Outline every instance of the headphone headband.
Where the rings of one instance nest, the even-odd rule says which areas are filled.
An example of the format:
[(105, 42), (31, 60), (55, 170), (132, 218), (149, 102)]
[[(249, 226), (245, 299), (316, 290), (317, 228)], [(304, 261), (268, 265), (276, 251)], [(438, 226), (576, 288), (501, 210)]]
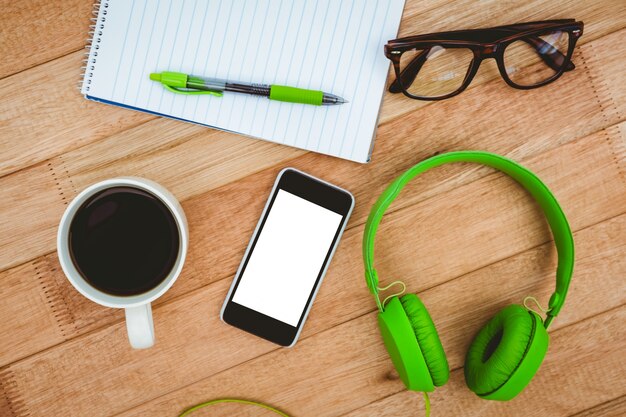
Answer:
[[(399, 194), (405, 185), (418, 175), (428, 170), (444, 164), (458, 162), (470, 162), (489, 166), (510, 176), (526, 189), (534, 198), (542, 209), (552, 232), (558, 255), (558, 264), (556, 274), (556, 289), (549, 300), (549, 308), (544, 325), (548, 327), (553, 318), (557, 316), (564, 303), (573, 272), (574, 260), (574, 245), (573, 236), (566, 217), (557, 200), (544, 183), (530, 170), (507, 158), (489, 152), (473, 151), (460, 151), (441, 154), (425, 160), (415, 165), (399, 177), (385, 189), (373, 207), (366, 223), (363, 240), (363, 252), (367, 285), (372, 293), (378, 294), (378, 277), (373, 265), (375, 235), (379, 224), (386, 210)], [(382, 306), (378, 297), (376, 297), (378, 307), (382, 310)]]

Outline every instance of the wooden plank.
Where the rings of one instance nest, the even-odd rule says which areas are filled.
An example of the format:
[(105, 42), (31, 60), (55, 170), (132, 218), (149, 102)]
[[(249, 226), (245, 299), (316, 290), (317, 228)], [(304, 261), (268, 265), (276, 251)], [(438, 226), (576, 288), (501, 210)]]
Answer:
[[(122, 405), (132, 406), (186, 384), (212, 375), (275, 349), (273, 345), (220, 323), (217, 315), (230, 280), (222, 280), (179, 297), (173, 289), (169, 301), (158, 304), (154, 311), (158, 343), (151, 351), (132, 351), (127, 344), (124, 323), (119, 321), (7, 366), (14, 376), (12, 380), (22, 395), (31, 413), (84, 413), (83, 405), (93, 416), (105, 407), (108, 412), (123, 411)], [(487, 250), (452, 244), (454, 232), (446, 219), (439, 220), (440, 238), (421, 250), (419, 243), (423, 235), (402, 236), (415, 219), (446, 212), (440, 204), (467, 207), (492, 207), (495, 213), (481, 209), (462, 220), (465, 231), (480, 227), (476, 216), (493, 219), (487, 230), (498, 229), (503, 248), (517, 245), (503, 225), (510, 224), (511, 218), (534, 216), (526, 201), (502, 211), (499, 202), (508, 201), (509, 189), (486, 178), (450, 192), (448, 196), (407, 210), (405, 222), (396, 220), (386, 224), (382, 232), (390, 238), (406, 240), (406, 245), (417, 249), (423, 263), (411, 262), (416, 266), (409, 276), (394, 275), (404, 279), (412, 291), (433, 287), (421, 295), (442, 330), (444, 345), (452, 347), (448, 354), (454, 367), (462, 362), (459, 345), (475, 331), (483, 319), (508, 302), (518, 301), (530, 292), (544, 301), (552, 287), (554, 252), (551, 243), (532, 249), (546, 238), (544, 225), (535, 236), (532, 226), (523, 232), (528, 237), (520, 249), (526, 252), (498, 263), (499, 253), (481, 255)], [(328, 365), (345, 363), (342, 354), (336, 354), (335, 350), (355, 352), (354, 346), (336, 346), (338, 340), (361, 345), (372, 339), (372, 346), (361, 346), (381, 353), (377, 362), (383, 367), (382, 347), (372, 335), (376, 333), (372, 311), (373, 303), (363, 283), (360, 256), (360, 230), (353, 230), (352, 235), (346, 237), (316, 302), (298, 349), (281, 351), (275, 360), (285, 372), (297, 364), (300, 353), (307, 356), (311, 349), (323, 352), (322, 346), (331, 346), (334, 354), (308, 362), (324, 361), (323, 372), (339, 372), (338, 379), (350, 379), (350, 369)], [(624, 294), (613, 291), (625, 269), (623, 256), (624, 244), (619, 238), (624, 233), (626, 215), (579, 232), (577, 279), (573, 285), (570, 304), (580, 306), (562, 313), (558, 326), (625, 302)], [(464, 259), (464, 269), (436, 276), (423, 273), (438, 256)], [(585, 202), (579, 206), (564, 202), (564, 206), (575, 218), (582, 216), (581, 211), (596, 211)], [(200, 259), (195, 259), (191, 277), (185, 280), (206, 280), (205, 271), (211, 271), (211, 267), (198, 268)], [(488, 285), (499, 275), (528, 276), (528, 281), (503, 280), (501, 286)], [(558, 155), (585, 172), (590, 171), (572, 158), (576, 153), (561, 149)], [(485, 182), (493, 186), (493, 191), (485, 195), (474, 192), (473, 187), (485, 190)], [(453, 273), (465, 274), (485, 265), (492, 265), (455, 281)], [(374, 389), (386, 391), (374, 381), (382, 382), (379, 376), (367, 383)], [(572, 181), (576, 176), (562, 170), (563, 180)], [(320, 367), (306, 367), (302, 372), (318, 372)], [(459, 310), (448, 312), (451, 299)], [(307, 342), (321, 334), (328, 334), (317, 342)], [(595, 184), (598, 194), (610, 191)], [(213, 259), (206, 264), (216, 267), (221, 263)], [(390, 254), (379, 256), (384, 265)], [(562, 201), (575, 200), (574, 196), (563, 196)], [(117, 398), (115, 406), (109, 402), (110, 395)], [(603, 208), (608, 215), (614, 202)], [(252, 373), (250, 377), (262, 378), (260, 373)], [(607, 173), (598, 173), (599, 178), (607, 178)], [(605, 267), (605, 271), (598, 271), (598, 265)], [(312, 395), (319, 395), (320, 387)], [(201, 256), (214, 256), (203, 252)]]
[[(82, 51), (61, 58), (0, 81), (0, 114), (7, 115), (0, 127), (0, 146), (3, 156), (0, 166), (0, 175), (5, 175), (72, 149), (98, 141), (104, 137), (137, 125), (141, 121), (149, 120), (152, 116), (84, 101), (74, 86), (79, 79)], [(513, 7), (507, 2), (490, 1), (481, 3), (482, 12), (475, 14), (467, 11), (475, 9), (471, 0), (450, 4), (441, 1), (435, 14), (428, 2), (416, 2), (408, 5), (404, 16), (409, 19), (403, 27), (403, 33), (420, 33), (427, 27), (436, 30), (459, 26), (451, 20), (462, 16), (466, 26), (484, 26), (486, 21), (502, 23), (526, 20), (529, 10), (546, 10), (545, 18), (560, 17), (567, 13), (590, 22), (590, 29), (581, 40), (581, 45), (588, 43), (623, 27), (626, 15), (619, 6), (610, 13), (598, 13), (595, 3), (571, 1), (563, 4), (563, 8), (547, 7), (539, 0), (529, 1), (525, 7)], [(431, 104), (407, 99), (403, 96), (387, 94), (380, 119), (383, 124), (394, 118)], [(476, 85), (498, 76), (491, 65), (486, 65), (476, 81)], [(498, 79), (496, 84), (501, 93), (511, 95), (512, 91)], [(457, 98), (451, 102), (464, 106), (468, 99)], [(46, 94), (42, 96), (40, 87), (45, 80)], [(164, 144), (169, 138), (159, 138)], [(17, 133), (20, 138), (19, 142), (14, 139)], [(427, 8), (428, 13), (422, 13), (423, 8)], [(615, 60), (620, 56), (614, 53)], [(442, 20), (442, 14), (448, 17)], [(517, 92), (520, 97), (524, 92)]]
[[(48, 270), (55, 272), (56, 266), (42, 267), (46, 259), (42, 259), (35, 262), (18, 267), (13, 272), (18, 276), (28, 276), (29, 280), (12, 279), (4, 280), (0, 290), (0, 309), (3, 313), (8, 311), (17, 312), (22, 319), (13, 320), (11, 316), (2, 316), (5, 323), (12, 322), (10, 326), (3, 326), (3, 342), (0, 351), (0, 357), (5, 358), (12, 356), (17, 352), (32, 352), (36, 349), (44, 349), (62, 340), (68, 332), (67, 326), (72, 326), (72, 312), (65, 301), (65, 294), (58, 291), (59, 286), (55, 283), (50, 282), (52, 275), (41, 271)], [(43, 335), (38, 335), (33, 323), (37, 323), (37, 328), (43, 331)], [(13, 355), (8, 352), (14, 351)], [(35, 286), (32, 281), (37, 282)]]
[(147, 121), (156, 117), (138, 112), (130, 112), (119, 107), (107, 106), (86, 100), (81, 96), (76, 86), (83, 51), (69, 55), (0, 81), (0, 112), (2, 119), (0, 126), (0, 150), (2, 157), (0, 164), (0, 175), (4, 175), (45, 160), (62, 152), (93, 142)]
[[(0, 65), (0, 78), (32, 67), (80, 49), (85, 45), (93, 1), (79, 0), (64, 0), (51, 3), (40, 0), (25, 0), (18, 3), (7, 1), (1, 2), (4, 13), (3, 30), (0, 34), (0, 56), (8, 57)], [(426, 3), (415, 1), (407, 1), (403, 15), (399, 36), (406, 36), (412, 34), (421, 27), (429, 27), (429, 31), (448, 30), (452, 27), (484, 27), (486, 21), (491, 26), (525, 20), (536, 20), (576, 16), (581, 20), (584, 15), (593, 34), (597, 34), (599, 30), (612, 31), (620, 28), (618, 20), (612, 21), (608, 24), (604, 21), (612, 15), (604, 11), (600, 4), (581, 5), (574, 1), (563, 1), (538, 8), (533, 3), (523, 2), (509, 2), (505, 4), (495, 1), (489, 1), (479, 8), (470, 7), (471, 3), (467, 0), (450, 4), (447, 0), (439, 0)], [(622, 4), (617, 0), (603, 2), (619, 14)], [(473, 13), (466, 13), (469, 8)], [(21, 53), (28, 50), (28, 54)]]
[[(0, 238), (1, 262), (19, 264), (38, 254), (44, 254), (54, 250), (58, 223), (66, 206), (77, 193), (92, 183), (115, 176), (141, 176), (156, 180), (174, 192), (181, 200), (192, 196), (200, 190), (215, 188), (304, 153), (295, 149), (235, 136), (229, 133), (201, 128), (190, 124), (183, 125), (171, 120), (158, 120), (109, 137), (88, 147), (82, 147), (68, 153), (0, 179), (2, 199), (0, 209), (5, 215), (0, 220), (0, 228), (5, 234)], [(171, 137), (176, 139), (163, 143), (154, 139), (160, 137)], [(33, 183), (28, 193), (23, 192), (25, 183)], [(193, 155), (183, 162), (180, 155)]]
[[(415, 393), (403, 393), (398, 396), (405, 410), (396, 405), (387, 413), (385, 400), (372, 404), (374, 411), (358, 407), (401, 391), (403, 387), (397, 376), (380, 340), (374, 313), (370, 313), (305, 339), (293, 350), (280, 349), (145, 403), (120, 415), (147, 416), (159, 412), (173, 415), (190, 405), (213, 397), (228, 396), (263, 399), (299, 416), (336, 416), (355, 409), (353, 416), (369, 415), (386, 416), (404, 415), (407, 409), (419, 410), (422, 405)], [(578, 232), (580, 260), (568, 305), (553, 326), (551, 347), (540, 375), (525, 393), (525, 401), (532, 403), (544, 396), (545, 383), (559, 383), (548, 392), (553, 394), (558, 386), (559, 399), (567, 391), (576, 397), (579, 391), (568, 387), (578, 382), (572, 378), (562, 384), (570, 368), (567, 360), (576, 358), (571, 349), (582, 349), (581, 356), (592, 355), (594, 359), (582, 364), (576, 375), (587, 374), (591, 380), (608, 370), (620, 360), (618, 347), (609, 343), (613, 336), (609, 332), (624, 332), (616, 316), (609, 313), (607, 320), (597, 319), (596, 313), (624, 304), (624, 294), (614, 297), (610, 287), (620, 280), (596, 273), (598, 257), (608, 260), (611, 269), (624, 270), (624, 261), (618, 261), (622, 249), (614, 247), (626, 226), (626, 215)], [(437, 325), (452, 369), (457, 369), (462, 366), (466, 349), (474, 333), (498, 310), (509, 303), (518, 302), (533, 289), (547, 294), (552, 286), (546, 273), (539, 273), (538, 259), (545, 256), (545, 245), (420, 293)], [(457, 392), (469, 394), (463, 397), (464, 405), (473, 410), (467, 415), (481, 415), (476, 406), (487, 407), (491, 404), (475, 397), (464, 387), (459, 387), (459, 380), (464, 386), (462, 372), (452, 372), (451, 381), (432, 395), (433, 408), (443, 415), (461, 415), (460, 408), (451, 410), (458, 398)], [(559, 334), (579, 326), (580, 319), (595, 317), (580, 324), (586, 329), (593, 327), (599, 333), (575, 331), (576, 334), (594, 334), (577, 340), (587, 346), (560, 339)], [(624, 392), (624, 386), (615, 383), (597, 398), (588, 397), (572, 403), (579, 407), (586, 401), (594, 401)], [(495, 276), (500, 278), (505, 270), (507, 275), (529, 277), (524, 280), (498, 280), (498, 285), (492, 285)], [(596, 233), (609, 238), (601, 249), (595, 245), (593, 237)], [(605, 302), (584, 302), (590, 295)], [(440, 408), (442, 402), (450, 404), (445, 411)], [(584, 310), (570, 307), (585, 304)], [(554, 415), (542, 409), (545, 413), (536, 415)], [(607, 278), (607, 285), (600, 285)], [(604, 328), (608, 320), (612, 324)], [(318, 366), (305, 366), (310, 363)]]
[[(442, 101), (396, 119), (380, 127), (373, 162), (367, 165), (359, 165), (319, 155), (303, 155), (296, 159), (303, 152), (229, 134), (165, 120), (155, 120), (131, 130), (114, 135), (98, 143), (71, 151), (38, 165), (0, 179), (0, 210), (11, 214), (0, 219), (0, 248), (12, 247), (0, 252), (0, 270), (19, 264), (54, 250), (54, 232), (66, 202), (80, 190), (95, 181), (116, 175), (146, 176), (167, 186), (182, 200), (275, 164), (276, 169), (251, 177), (249, 183), (255, 198), (263, 199), (267, 188), (256, 189), (255, 184), (269, 184), (273, 175), (291, 159), (293, 165), (341, 184), (355, 193), (357, 200), (357, 212), (367, 208), (383, 187), (402, 171), (426, 156), (446, 150), (470, 148), (492, 150), (519, 159), (586, 135), (623, 120), (626, 103), (626, 86), (615, 78), (615, 83), (598, 85), (591, 76), (601, 67), (610, 74), (619, 73), (621, 66), (619, 56), (613, 48), (621, 32), (588, 44), (589, 50), (599, 51), (587, 65), (556, 89), (539, 89), (527, 92), (521, 97), (513, 96), (498, 87), (498, 80), (464, 94), (469, 98), (461, 110), (455, 101)], [(495, 123), (491, 112), (484, 112), (484, 100), (503, 105), (497, 111), (499, 119), (508, 123)], [(559, 116), (554, 118), (543, 117), (545, 108), (550, 108), (556, 99), (560, 104)], [(22, 193), (23, 184), (27, 179), (38, 185), (38, 192)], [(458, 169), (462, 177), (474, 175)], [(177, 169), (185, 164), (190, 170)], [(154, 138), (168, 138), (164, 142)], [(626, 55), (626, 45), (621, 46)]]
[[(531, 1), (482, 1), (478, 3), (470, 1), (454, 1), (439, 0), (426, 2), (415, 2), (407, 1), (398, 36), (403, 36), (469, 28), (482, 28), (527, 21), (569, 18), (575, 18), (585, 23), (584, 35), (579, 41), (579, 46), (593, 41), (597, 38), (624, 28), (626, 24), (626, 7), (621, 0), (613, 0), (598, 2), (555, 1), (538, 3)], [(400, 94), (386, 94), (380, 120), (386, 120), (393, 115), (420, 108), (429, 104), (418, 100), (407, 100)], [(497, 87), (513, 95), (513, 91), (504, 83), (499, 74), (495, 62), (488, 61), (483, 63), (470, 88), (475, 87), (490, 80), (498, 80)], [(580, 58), (574, 57), (573, 61), (578, 67), (581, 63)], [(463, 101), (460, 96), (452, 100)]]
[[(386, 217), (376, 246), (381, 254), (376, 261), (381, 277), (431, 276), (420, 283), (425, 288), (547, 241), (550, 237), (540, 213), (530, 202), (528, 195), (511, 180), (487, 170), (478, 178), (468, 183), (464, 177), (449, 176), (450, 169), (442, 168), (415, 182), (427, 190), (440, 189), (426, 198), (420, 189), (414, 189), (401, 199), (402, 204)], [(183, 202), (191, 230), (188, 262), (179, 281), (161, 301), (182, 296), (212, 282), (230, 278), (237, 267), (263, 204), (263, 196), (269, 188), (278, 168), (273, 168)], [(579, 229), (621, 213), (626, 202), (626, 180), (623, 173), (624, 159), (617, 163), (614, 142), (606, 140), (605, 132), (600, 132), (523, 161), (554, 189), (574, 228)], [(0, 366), (60, 342), (65, 338), (70, 338), (122, 319), (121, 313), (98, 306), (86, 300), (70, 287), (58, 265), (56, 253), (38, 259), (36, 264), (10, 269), (1, 274), (0, 280), (14, 286), (24, 286), (33, 297), (44, 292), (41, 281), (33, 279), (37, 274), (46, 277), (47, 288), (64, 295), (63, 310), (74, 312), (71, 323), (61, 322), (58, 329), (43, 327), (40, 323), (20, 314), (18, 295), (6, 294), (0, 316), (15, 318), (2, 324), (2, 332), (13, 333), (16, 327), (30, 329), (29, 347), (22, 346), (23, 340), (15, 340), (21, 350), (9, 342), (0, 352)], [(360, 227), (368, 213), (369, 206), (358, 205), (342, 243), (346, 249), (338, 251), (329, 274), (335, 270), (361, 277), (360, 243), (362, 231)], [(390, 250), (390, 246), (415, 226), (416, 219), (420, 221), (416, 236), (441, 236), (437, 244), (421, 239)], [(41, 303), (38, 307), (42, 315), (60, 308), (58, 304), (49, 305)], [(449, 226), (451, 213), (457, 213), (458, 228), (464, 230), (464, 235)], [(478, 247), (465, 248), (467, 240), (480, 239), (483, 244)], [(485, 190), (502, 190), (496, 198)], [(489, 206), (479, 202), (488, 197), (492, 200)], [(348, 288), (342, 287), (329, 291), (344, 292)], [(425, 262), (416, 253), (424, 255), (430, 262)], [(436, 276), (433, 271), (447, 271)], [(362, 191), (366, 193), (367, 185), (362, 184)], [(326, 290), (320, 290), (320, 300)], [(315, 323), (317, 319), (312, 317), (309, 323)], [(391, 267), (397, 263), (402, 269)], [(355, 301), (355, 308), (363, 301)]]
[(622, 396), (615, 399), (598, 405), (592, 408), (583, 411), (571, 416), (582, 417), (621, 417), (626, 415), (626, 396)]
[[(621, 306), (562, 329), (551, 332), (551, 341), (548, 354), (539, 371), (526, 389), (515, 399), (508, 402), (486, 401), (477, 397), (466, 388), (462, 369), (454, 370), (447, 385), (438, 389), (431, 396), (432, 413), (438, 415), (473, 415), (506, 417), (522, 415), (529, 416), (568, 416), (603, 400), (607, 401), (626, 392), (622, 382), (626, 367), (624, 360), (624, 346), (613, 342), (626, 336), (625, 327), (621, 324), (626, 318), (626, 308)], [(407, 409), (419, 410), (423, 408), (420, 394), (403, 391), (398, 394), (391, 396), (345, 415), (343, 417), (381, 417), (403, 415)], [(608, 406), (606, 412), (624, 410), (624, 403), (616, 403), (614, 409)], [(608, 415), (601, 411), (599, 415)]]
[[(543, 403), (532, 415), (606, 414), (622, 412), (623, 387), (617, 382), (605, 390), (603, 384), (624, 374), (624, 349), (622, 333), (624, 294), (618, 291), (625, 270), (626, 169), (624, 165), (626, 94), (621, 60), (625, 30), (605, 36), (624, 26), (626, 5), (616, 1), (551, 3), (481, 2), (480, 10), (468, 2), (409, 2), (401, 31), (406, 34), (458, 27), (511, 22), (513, 16), (579, 17), (587, 23), (583, 44), (574, 59), (579, 69), (551, 86), (529, 92), (514, 91), (503, 85), (490, 62), (482, 68), (474, 87), (456, 99), (437, 103), (424, 103), (387, 95), (373, 164), (362, 166), (200, 128), (105, 107), (85, 108), (94, 104), (62, 92), (75, 75), (77, 59), (70, 55), (0, 81), (0, 114), (10, 117), (0, 119), (0, 213), (0, 310), (2, 341), (0, 351), (0, 393), (0, 415), (107, 415), (137, 406), (124, 415), (161, 415), (218, 395), (238, 395), (271, 401), (298, 415), (384, 415), (379, 404), (389, 398), (391, 416), (422, 409), (419, 397), (405, 396), (377, 335), (372, 301), (363, 284), (360, 254), (361, 226), (372, 202), (390, 179), (425, 156), (445, 150), (479, 148), (509, 155), (534, 169), (556, 192), (577, 231), (578, 265), (568, 305), (554, 327), (551, 356), (564, 359), (541, 371), (543, 381), (520, 401), (500, 406), (475, 399), (465, 387), (459, 367), (473, 332), (500, 307), (531, 293), (545, 302), (551, 289), (555, 253), (544, 223), (526, 194), (510, 181), (487, 170), (453, 166), (434, 171), (410, 186), (385, 221), (377, 247), (378, 265), (384, 280), (401, 278), (426, 301), (439, 328), (454, 371), (451, 383), (433, 398), (435, 413), (456, 414), (489, 415), (519, 415), (524, 404)], [(70, 288), (58, 267), (54, 247), (55, 226), (66, 203), (83, 187), (102, 178), (129, 173), (148, 176), (172, 189), (182, 200), (192, 225), (193, 248), (181, 279), (155, 307), (158, 346), (148, 352), (132, 352), (126, 341), (122, 312), (91, 304)], [(357, 194), (357, 208), (297, 348), (285, 351), (219, 323), (216, 315), (273, 179), (286, 162), (345, 186)], [(15, 88), (36, 84), (41, 78), (51, 85), (49, 97), (37, 95), (34, 88), (16, 97)], [(561, 343), (560, 333), (596, 322)], [(568, 390), (562, 398), (545, 398), (556, 385)], [(223, 412), (241, 415), (236, 407)], [(481, 244), (468, 247), (468, 238)]]
[(585, 6), (574, 1), (558, 1), (539, 4), (532, 2), (517, 0), (504, 2), (490, 1), (485, 1), (478, 5), (468, 0), (452, 2), (445, 0), (434, 0), (427, 3), (413, 0), (406, 1), (399, 33), (399, 37), (443, 31), (462, 29), (484, 28), (515, 23), (555, 19), (574, 18), (585, 22), (585, 36), (593, 37), (604, 30), (613, 31), (623, 28), (626, 24), (613, 22), (611, 14), (622, 16), (626, 15), (626, 7), (620, 0), (607, 0), (600, 2), (587, 3)]
[(0, 62), (0, 78), (16, 73), (78, 50), (85, 46), (93, 2), (92, 0), (67, 0), (50, 2), (46, 0), (27, 0), (17, 1), (3, 0), (0, 5), (2, 12), (2, 30), (0, 30), (0, 54), (3, 58)]

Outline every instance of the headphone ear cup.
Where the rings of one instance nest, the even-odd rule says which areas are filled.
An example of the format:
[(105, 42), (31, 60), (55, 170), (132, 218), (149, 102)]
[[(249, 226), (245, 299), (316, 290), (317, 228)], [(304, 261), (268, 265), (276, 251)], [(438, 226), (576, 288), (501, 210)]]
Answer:
[(434, 324), (428, 311), (420, 299), (414, 294), (407, 294), (400, 298), (400, 300), (410, 322), (414, 333), (432, 379), (435, 386), (442, 386), (449, 380), (449, 367), (446, 355)]
[(423, 356), (409, 319), (399, 298), (393, 296), (384, 307), (384, 311), (378, 314), (378, 321), (383, 341), (398, 374), (407, 389), (415, 391), (430, 392), (434, 390), (433, 381)]
[(548, 335), (540, 317), (536, 314), (519, 305), (510, 305), (502, 310), (487, 323), (476, 335), (467, 352), (464, 371), (466, 382), (469, 388), (479, 396), (486, 399), (501, 400), (508, 400), (513, 398), (523, 390), (537, 371), (547, 351), (548, 343)]

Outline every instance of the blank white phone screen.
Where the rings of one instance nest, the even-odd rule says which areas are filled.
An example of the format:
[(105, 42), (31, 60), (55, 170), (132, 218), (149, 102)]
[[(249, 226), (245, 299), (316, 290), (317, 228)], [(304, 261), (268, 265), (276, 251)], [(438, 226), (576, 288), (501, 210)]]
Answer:
[(232, 301), (295, 327), (298, 323), (342, 220), (343, 216), (288, 192), (279, 189), (273, 204), (235, 292)]

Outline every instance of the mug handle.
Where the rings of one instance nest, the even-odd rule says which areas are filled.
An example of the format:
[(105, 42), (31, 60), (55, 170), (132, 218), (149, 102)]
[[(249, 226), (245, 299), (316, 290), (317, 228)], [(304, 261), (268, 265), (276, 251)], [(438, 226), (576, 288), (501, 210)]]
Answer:
[(152, 347), (155, 341), (154, 330), (152, 315), (151, 304), (147, 303), (135, 307), (125, 308), (126, 325), (129, 340), (133, 349), (143, 349)]

